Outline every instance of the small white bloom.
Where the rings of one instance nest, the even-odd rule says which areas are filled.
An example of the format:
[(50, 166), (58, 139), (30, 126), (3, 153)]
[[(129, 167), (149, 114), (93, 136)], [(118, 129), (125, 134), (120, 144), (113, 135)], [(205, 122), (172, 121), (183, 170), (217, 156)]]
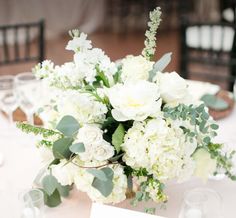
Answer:
[(118, 121), (134, 120), (141, 121), (145, 119), (149, 116), (156, 116), (160, 113), (161, 101), (159, 100), (160, 94), (157, 85), (147, 81), (141, 80), (134, 83), (130, 82), (123, 84), (118, 84), (107, 90), (107, 95), (113, 108), (112, 113), (113, 117)]
[(149, 61), (147, 59), (140, 55), (138, 56), (130, 56), (132, 55), (128, 56), (124, 59), (122, 61), (122, 72), (121, 77), (122, 81), (131, 81), (144, 80), (148, 80), (149, 76), (149, 71), (153, 69), (152, 68), (154, 63), (155, 62)]
[(89, 40), (87, 40), (87, 34), (81, 33), (79, 37), (75, 37), (71, 40), (68, 43), (66, 47), (67, 50), (71, 50), (75, 52), (77, 52), (87, 50), (92, 48), (91, 41)]

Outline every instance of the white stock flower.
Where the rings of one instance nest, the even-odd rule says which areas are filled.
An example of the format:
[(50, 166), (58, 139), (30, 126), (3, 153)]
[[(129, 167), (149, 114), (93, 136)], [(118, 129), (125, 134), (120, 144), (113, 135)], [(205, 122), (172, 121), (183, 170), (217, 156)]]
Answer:
[(188, 91), (188, 89), (187, 82), (175, 72), (168, 73), (164, 73), (158, 72), (157, 75), (157, 82), (159, 86), (160, 90), (160, 93), (161, 97), (165, 103), (171, 104), (173, 105), (184, 102), (186, 97), (187, 97)]
[(121, 77), (122, 81), (131, 81), (144, 80), (148, 80), (149, 76), (149, 71), (153, 69), (152, 68), (154, 63), (155, 62), (149, 61), (147, 59), (140, 55), (138, 56), (130, 56), (132, 55), (128, 56), (122, 60), (122, 72)]
[(78, 169), (79, 168), (71, 163), (67, 163), (66, 160), (61, 160), (61, 162), (57, 165), (52, 165), (52, 175), (57, 179), (60, 184), (64, 186), (67, 185), (72, 185), (73, 182), (74, 184), (74, 177)]
[(75, 52), (83, 51), (89, 49), (93, 48), (92, 47), (91, 42), (90, 40), (87, 40), (87, 34), (81, 33), (79, 37), (75, 37), (71, 40), (68, 43), (66, 47), (67, 50), (71, 50)]
[(114, 109), (112, 109), (112, 116), (118, 121), (123, 121), (132, 120), (141, 121), (145, 119), (149, 116), (156, 116), (160, 113), (161, 101), (159, 100), (160, 94), (157, 85), (148, 81), (140, 80), (135, 83), (129, 82), (122, 84), (117, 84), (111, 88), (107, 90), (107, 95), (110, 101), (110, 102)]
[(42, 164), (48, 164), (54, 160), (54, 158), (52, 150), (49, 148), (44, 146), (40, 146), (39, 149), (40, 155), (42, 160)]

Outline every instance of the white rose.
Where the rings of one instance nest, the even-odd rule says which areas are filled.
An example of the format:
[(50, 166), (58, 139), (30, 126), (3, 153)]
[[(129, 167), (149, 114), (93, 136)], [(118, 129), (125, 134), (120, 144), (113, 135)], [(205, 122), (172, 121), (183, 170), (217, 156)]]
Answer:
[(187, 82), (175, 72), (167, 73), (163, 73), (159, 72), (157, 75), (157, 82), (159, 85), (161, 98), (165, 101), (164, 102), (172, 104), (177, 104), (185, 100), (186, 97), (188, 93), (188, 89)]
[(199, 177), (205, 180), (207, 179), (209, 175), (212, 175), (215, 171), (217, 166), (217, 162), (216, 160), (211, 158), (211, 156), (209, 152), (202, 148), (203, 149), (199, 149), (194, 153), (193, 158), (195, 160), (196, 164), (196, 166), (194, 174)]
[(101, 143), (97, 144), (94, 148), (94, 156), (95, 160), (102, 161), (106, 160), (110, 158), (114, 155), (114, 147), (109, 143), (104, 140)]
[(81, 128), (80, 128), (77, 136), (77, 140), (78, 142), (82, 142), (86, 144), (91, 144), (95, 142), (99, 142), (103, 140), (103, 131), (98, 127), (94, 125), (85, 125)]
[(58, 165), (53, 165), (52, 168), (52, 175), (55, 176), (59, 183), (64, 186), (67, 185), (71, 185), (74, 181), (74, 174), (75, 176), (77, 169), (78, 171), (78, 167), (74, 165), (71, 163), (67, 163), (66, 160), (62, 160)]
[(142, 80), (132, 83), (133, 82), (128, 82), (124, 84), (118, 84), (107, 90), (107, 95), (113, 108), (112, 112), (112, 116), (118, 121), (123, 121), (132, 120), (141, 121), (145, 119), (149, 116), (156, 116), (160, 113), (161, 102), (162, 101), (158, 100), (160, 96), (158, 88), (159, 87), (155, 84), (147, 81)]
[(48, 164), (54, 160), (54, 158), (52, 150), (49, 148), (44, 146), (40, 146), (42, 147), (39, 147), (39, 150), (43, 165), (44, 164)]
[(152, 69), (154, 62), (149, 61), (141, 55), (137, 56), (130, 56), (132, 55), (128, 56), (124, 59), (122, 61), (122, 72), (121, 77), (122, 81), (132, 81), (143, 80), (147, 80), (149, 76), (149, 71), (152, 70)]

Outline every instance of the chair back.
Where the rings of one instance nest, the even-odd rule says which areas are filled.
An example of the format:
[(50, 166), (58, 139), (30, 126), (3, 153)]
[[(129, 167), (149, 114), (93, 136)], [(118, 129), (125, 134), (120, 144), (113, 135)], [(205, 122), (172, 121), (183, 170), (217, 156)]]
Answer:
[[(236, 74), (236, 25), (231, 23), (189, 23), (185, 20), (181, 26), (181, 71), (182, 75), (186, 78), (190, 78), (190, 74), (194, 74), (202, 80), (208, 80), (214, 82), (221, 81), (219, 82), (225, 81), (228, 85), (228, 89), (232, 90)], [(204, 72), (191, 72), (190, 64), (196, 64), (201, 65), (207, 67), (211, 67), (212, 72), (208, 73)], [(228, 69), (229, 73), (225, 74), (226, 73), (217, 72), (216, 67), (223, 67)]]
[[(11, 25), (0, 25), (0, 66), (19, 63), (34, 61), (38, 62), (42, 62), (44, 59), (44, 53), (45, 49), (44, 40), (44, 29), (45, 27), (44, 20), (40, 20), (39, 22), (28, 23), (24, 23)], [(32, 49), (32, 45), (35, 42), (36, 49)]]

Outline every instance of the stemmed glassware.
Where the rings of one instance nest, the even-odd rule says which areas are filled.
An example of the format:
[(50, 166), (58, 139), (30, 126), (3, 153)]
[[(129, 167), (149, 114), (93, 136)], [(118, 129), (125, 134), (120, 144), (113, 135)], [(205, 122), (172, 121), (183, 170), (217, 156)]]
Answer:
[(185, 194), (184, 201), (178, 218), (222, 218), (221, 211), (222, 201), (221, 203), (221, 198), (218, 193), (211, 189), (205, 188), (196, 188), (194, 189), (189, 191)]
[(20, 108), (23, 110), (27, 117), (27, 121), (31, 124), (34, 124), (34, 114), (36, 110), (36, 108), (40, 99), (40, 84), (41, 84), (39, 80), (37, 80), (35, 76), (31, 73), (29, 72), (25, 72), (27, 73), (22, 73), (18, 74), (15, 78), (15, 87)]
[(16, 94), (14, 87), (14, 76), (8, 75), (4, 75), (6, 76), (0, 76), (0, 108), (8, 115), (11, 125), (13, 122), (13, 113), (16, 109), (18, 106)]

